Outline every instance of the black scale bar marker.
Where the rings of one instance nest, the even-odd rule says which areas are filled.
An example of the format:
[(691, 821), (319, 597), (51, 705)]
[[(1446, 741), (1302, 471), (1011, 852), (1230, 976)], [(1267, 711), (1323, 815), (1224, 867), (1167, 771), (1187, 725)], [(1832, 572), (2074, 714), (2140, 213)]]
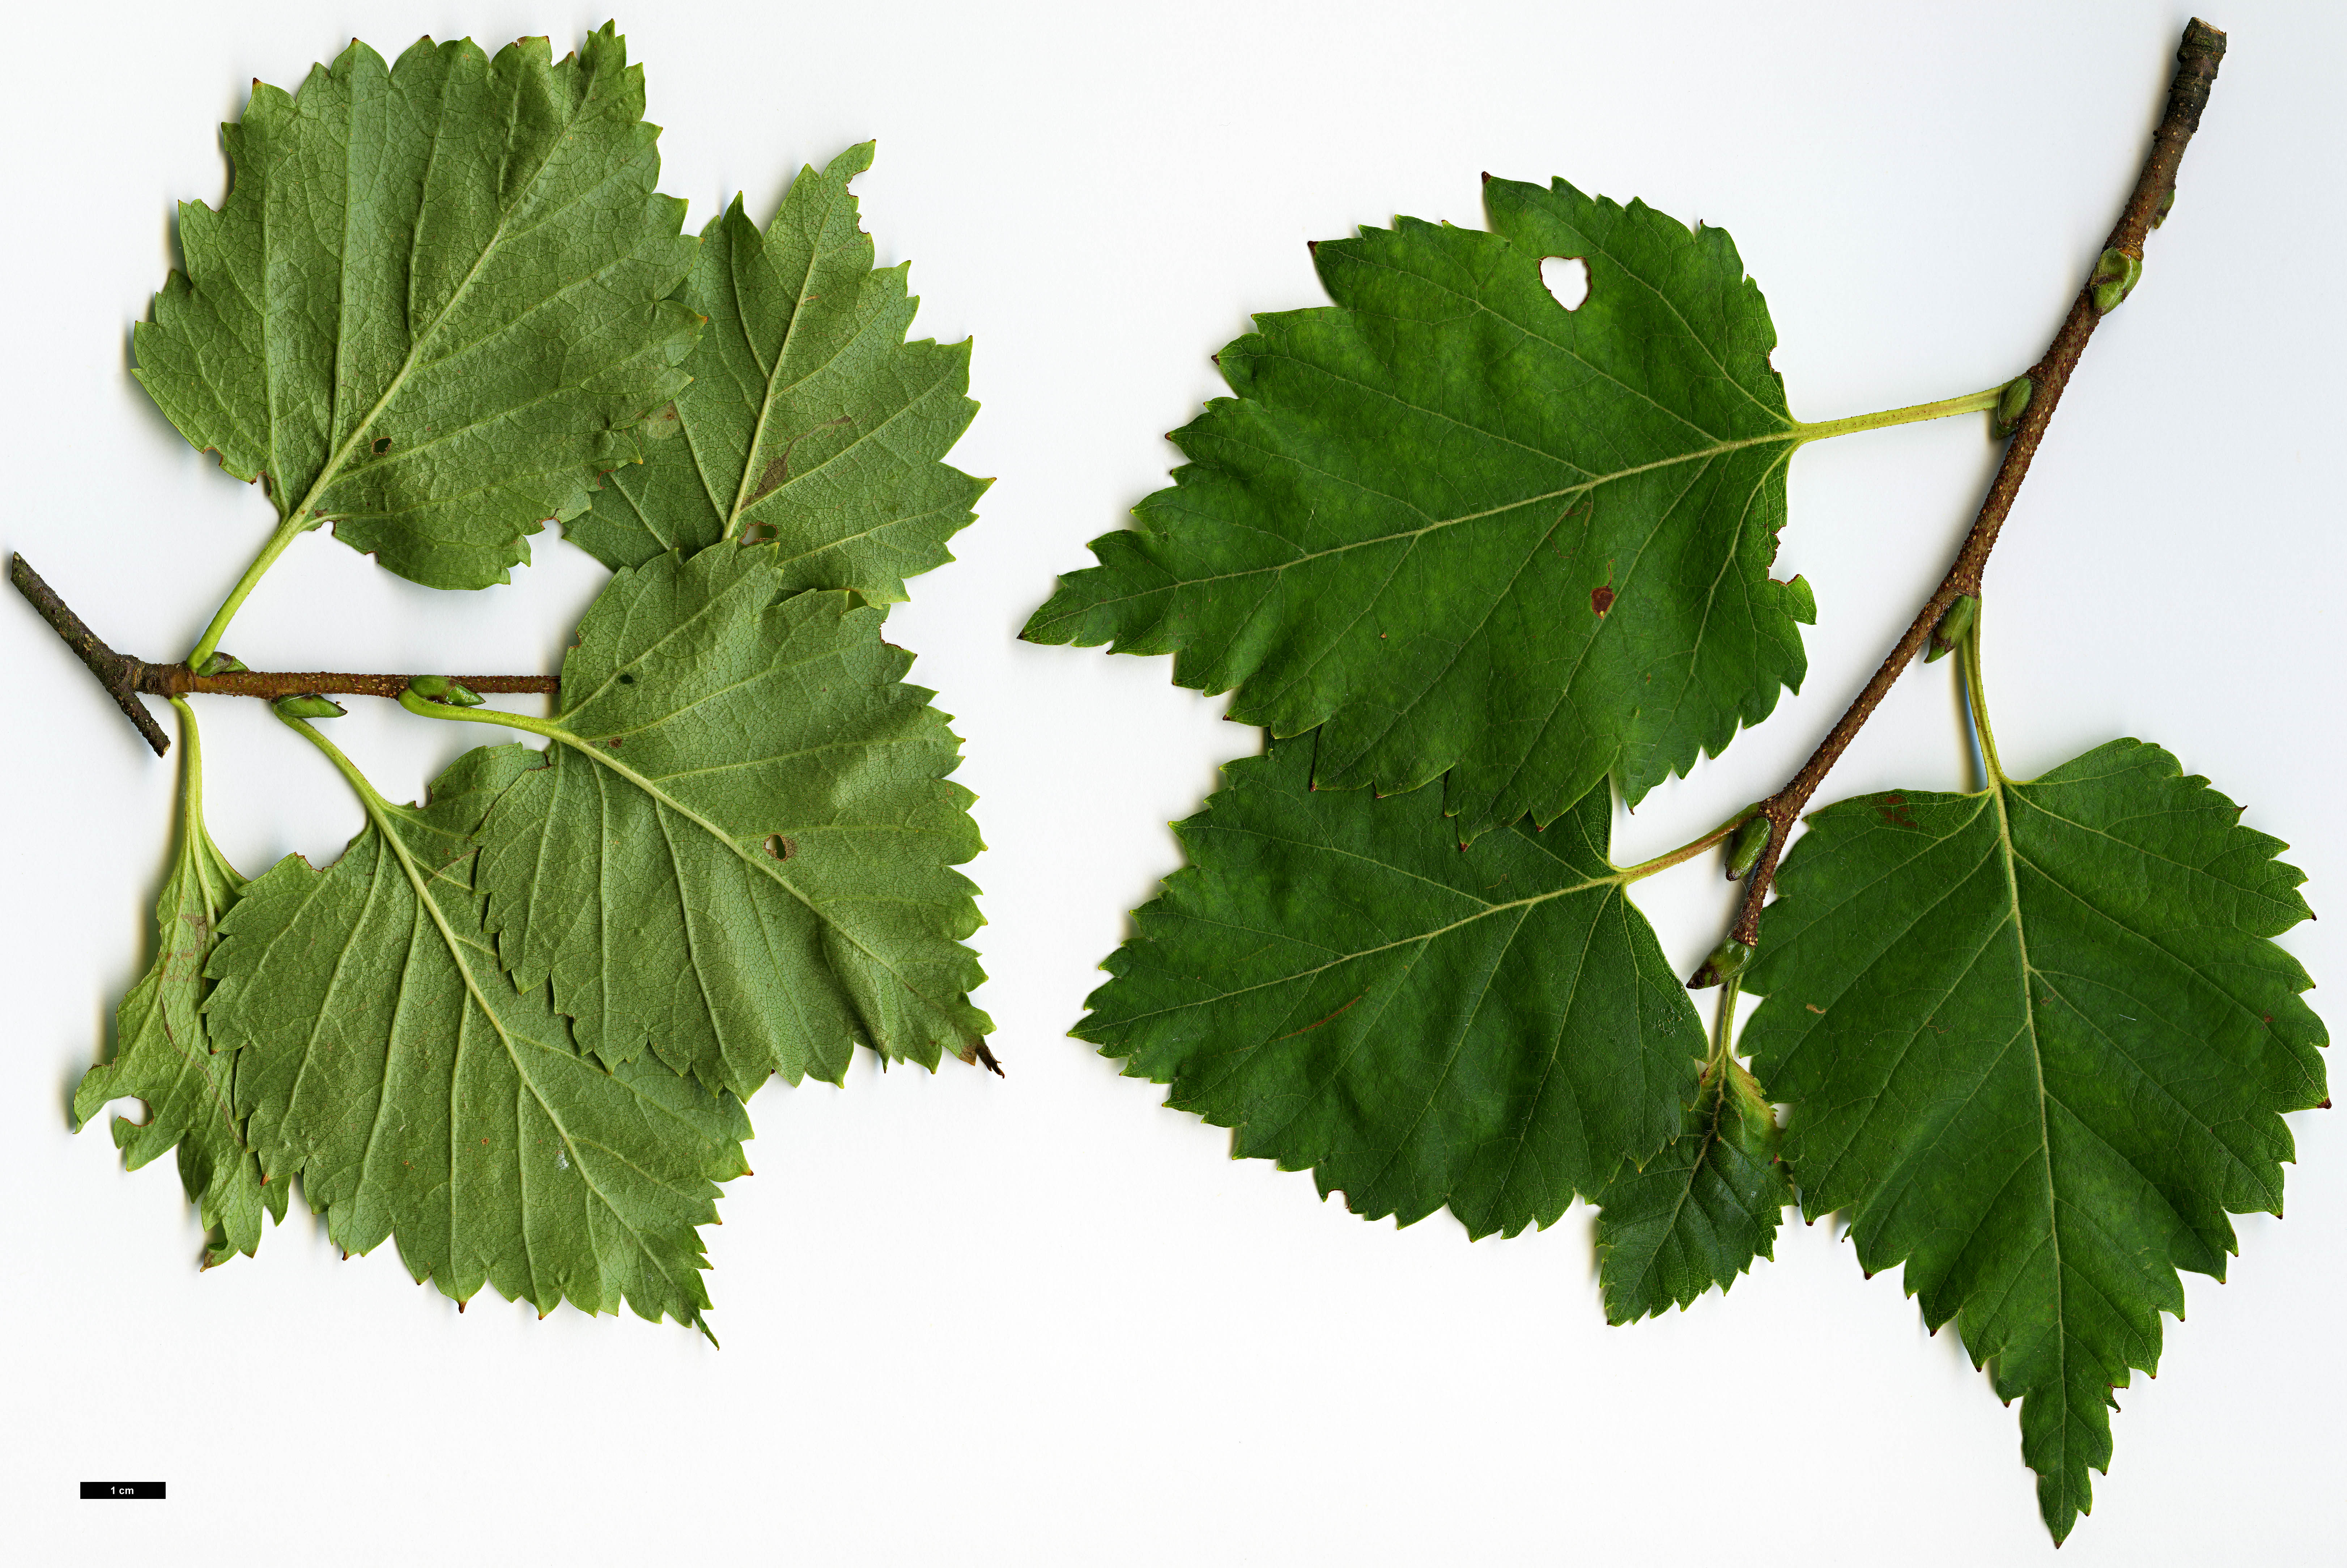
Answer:
[(163, 1500), (166, 1495), (166, 1483), (159, 1481), (84, 1481), (80, 1483), (80, 1499), (85, 1500), (144, 1499)]

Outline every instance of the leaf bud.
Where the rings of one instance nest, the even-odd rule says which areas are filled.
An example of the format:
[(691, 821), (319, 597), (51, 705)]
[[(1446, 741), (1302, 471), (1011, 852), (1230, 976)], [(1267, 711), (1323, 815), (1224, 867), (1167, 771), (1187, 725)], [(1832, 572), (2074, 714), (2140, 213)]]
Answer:
[(206, 658), (193, 671), (199, 676), (209, 677), (247, 671), (249, 668), (244, 662), (224, 651), (216, 651)]
[(1715, 948), (1687, 984), (1688, 989), (1700, 989), (1722, 984), (1738, 975), (1755, 949), (1731, 938), (1725, 940)]
[(1993, 431), (1995, 439), (2005, 439), (2013, 435), (2034, 394), (2034, 381), (2024, 374), (2007, 384), (1993, 414)]
[(1951, 652), (1972, 628), (1977, 617), (1979, 600), (1975, 595), (1958, 596), (1943, 614), (1932, 634), (1925, 662), (1932, 662)]
[(2141, 274), (2141, 259), (2114, 248), (2102, 251), (2090, 279), (2095, 307), (2099, 313), (2106, 313), (2115, 309), (2131, 292)]
[(2156, 229), (2162, 226), (2172, 210), (2176, 197), (2175, 187), (2171, 184), (2163, 195), (2151, 220), (2151, 227)]
[(1737, 832), (1731, 841), (1727, 862), (1727, 878), (1731, 881), (1740, 880), (1749, 873), (1768, 844), (1774, 826), (1766, 815), (1757, 812)]
[(289, 719), (313, 719), (343, 716), (346, 711), (338, 703), (318, 693), (305, 693), (279, 699), (272, 704), (279, 714)]
[(466, 708), (480, 705), (484, 699), (458, 682), (445, 676), (423, 675), (411, 680), (408, 690), (419, 697), (453, 706)]

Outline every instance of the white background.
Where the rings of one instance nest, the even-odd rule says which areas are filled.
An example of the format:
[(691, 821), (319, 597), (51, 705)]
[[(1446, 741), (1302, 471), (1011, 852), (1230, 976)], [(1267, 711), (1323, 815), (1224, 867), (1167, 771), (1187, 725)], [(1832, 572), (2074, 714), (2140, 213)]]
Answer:
[[(71, 1136), (64, 1110), (148, 944), (173, 779), (26, 607), (0, 601), (7, 718), (0, 790), (0, 1545), (23, 1563), (2007, 1563), (2047, 1557), (2015, 1423), (1952, 1341), (1927, 1337), (1894, 1275), (1865, 1282), (1834, 1224), (1790, 1225), (1774, 1263), (1683, 1315), (1605, 1327), (1583, 1208), (1543, 1235), (1471, 1245), (1446, 1214), (1403, 1231), (1350, 1217), (1064, 1036), (1223, 761), (1260, 743), (1152, 661), (1013, 642), (1023, 618), (1175, 460), (1161, 437), (1219, 389), (1207, 357), (1261, 311), (1320, 302), (1303, 242), (1406, 214), (1477, 223), (1480, 170), (1574, 183), (1730, 229), (1773, 308), (1793, 410), (1814, 420), (1993, 385), (2036, 358), (2136, 173), (2185, 13), (2166, 5), (840, 5), (661, 3), (621, 16), (694, 230), (739, 188), (762, 220), (797, 167), (876, 135), (878, 164), (858, 185), (884, 263), (911, 257), (923, 333), (975, 340), (979, 417), (954, 460), (999, 480), (958, 552), (889, 622), (958, 723), (985, 837), (982, 947), (1006, 1081), (954, 1064), (759, 1095), (751, 1162), (711, 1236), (719, 1353), (680, 1327), (446, 1298), (411, 1282), (391, 1246), (345, 1263), (300, 1213), (251, 1259), (199, 1276), (200, 1236), (168, 1160), (125, 1176), (101, 1123)], [(2339, 697), (2342, 13), (2333, 6), (2209, 0), (2234, 46), (2139, 291), (2095, 337), (1990, 569), (1988, 680), (2007, 766), (2029, 774), (2117, 734), (2157, 740), (2292, 845), (2323, 921), (2282, 940), (2333, 989), (2347, 964)], [(355, 33), (392, 55), (419, 35), (578, 39), (600, 5), (190, 3), (26, 7), (11, 20), (10, 187), (0, 214), (9, 497), (0, 528), (118, 647), (161, 660), (183, 651), (268, 529), (267, 503), (183, 445), (126, 374), (128, 331), (169, 266), (171, 202), (222, 193), (216, 131), (257, 77), (288, 87)], [(2229, 1285), (2188, 1276), (2189, 1324), (2171, 1325), (2160, 1378), (2122, 1392), (2115, 1465), (2065, 1563), (2339, 1562), (2347, 1153), (2339, 1117), (2302, 1114), (2287, 1221), (2248, 1216)], [(1810, 680), (1770, 723), (1623, 820), (1617, 859), (1664, 850), (1781, 782), (1870, 670), (1970, 521), (1993, 456), (1976, 417), (1838, 440), (1799, 457), (1779, 569), (1817, 587)], [(256, 668), (548, 670), (601, 573), (550, 530), (513, 586), (466, 597), (412, 588), (321, 534), (297, 544), (228, 640)], [(204, 702), (214, 835), (248, 875), (289, 851), (329, 860), (360, 821), (343, 784), (252, 704)], [(1907, 677), (1825, 792), (1965, 784), (1948, 662)], [(411, 797), (467, 737), (363, 702), (334, 734), (395, 797)], [(1729, 892), (1710, 858), (1640, 888), (1683, 971), (1718, 935)], [(163, 1504), (78, 1503), (77, 1481), (165, 1478)]]

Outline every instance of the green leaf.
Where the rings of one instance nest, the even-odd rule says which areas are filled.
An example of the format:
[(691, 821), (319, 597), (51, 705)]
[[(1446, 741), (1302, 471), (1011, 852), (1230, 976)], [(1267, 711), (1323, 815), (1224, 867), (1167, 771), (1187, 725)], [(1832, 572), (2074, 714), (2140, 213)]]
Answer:
[(361, 1254), (394, 1235), (408, 1270), (463, 1303), (485, 1284), (548, 1312), (564, 1298), (590, 1312), (617, 1311), (623, 1300), (641, 1316), (702, 1325), (705, 1259), (696, 1226), (714, 1222), (717, 1184), (744, 1173), (741, 1144), (751, 1130), (739, 1102), (651, 1066), (604, 1065), (581, 1053), (540, 989), (518, 994), (499, 968), (469, 881), (473, 831), (492, 798), (535, 759), (524, 747), (476, 749), (449, 766), (423, 808), (388, 804), (357, 779), (370, 822), (334, 865), (320, 873), (291, 856), (250, 886), (223, 924), (209, 1015), (219, 1040), (240, 1051), (236, 1099), (272, 1184), (298, 1175), (337, 1245)]
[(777, 546), (723, 546), (620, 571), (590, 609), (563, 668), (559, 714), (525, 725), (555, 740), (545, 766), (523, 774), (487, 817), (480, 874), (503, 960), (526, 990), (548, 984), (587, 1047), (607, 1061), (634, 1061), (648, 1044), (668, 1064), (746, 1099), (771, 1072), (839, 1080), (857, 1043), (934, 1068), (943, 1048), (973, 1060), (992, 1023), (966, 997), (984, 977), (963, 940), (980, 924), (969, 881), (952, 869), (982, 848), (965, 790), (945, 778), (958, 763), (958, 743), (924, 689), (902, 683), (911, 656), (880, 641), (882, 613), (841, 592), (784, 593)]
[(149, 1117), (143, 1124), (116, 1116), (111, 1132), (128, 1168), (136, 1169), (177, 1146), (182, 1184), (208, 1229), (217, 1230), (221, 1240), (207, 1248), (207, 1266), (257, 1249), (264, 1212), (281, 1222), (286, 1211), (287, 1183), (265, 1184), (260, 1165), (248, 1146), (231, 1097), (232, 1053), (214, 1051), (201, 1010), (207, 989), (203, 972), (221, 919), (248, 885), (209, 838), (203, 817), (200, 743), (192, 711), (183, 700), (172, 701), (180, 721), (183, 753), (178, 847), (156, 909), (158, 948), (154, 964), (125, 997), (118, 1012), (118, 1051), (111, 1061), (90, 1069), (76, 1090), (72, 1109), (77, 1125), (86, 1125), (108, 1101), (132, 1096), (147, 1102)]
[[(1408, 791), (1449, 772), (1448, 804), (1466, 838), (1528, 814), (1546, 824), (1612, 775), (1629, 802), (1770, 713), (1780, 685), (1799, 687), (1809, 595), (1768, 577), (1786, 514), (1784, 467), (1804, 436), (1768, 362), (1775, 331), (1727, 234), (1553, 187), (1488, 182), (1489, 233), (1415, 221), (1316, 247), (1317, 268), (1336, 305), (1264, 316), (1217, 361), (1235, 394), (1173, 436), (1192, 463), (1136, 509), (1141, 528), (1094, 540), (1101, 566), (1071, 575), (1025, 629), (1028, 639), (1176, 655), (1174, 680), (1207, 692), (1235, 691), (1229, 716), (1288, 737), (1320, 725), (1315, 779), (1320, 787)], [(1551, 255), (1585, 259), (1586, 301), (1570, 313), (1543, 287), (1539, 263)]]
[(1473, 1236), (1552, 1224), (1575, 1195), (1600, 1192), (1623, 1160), (1645, 1161), (1677, 1132), (1706, 1045), (1690, 1002), (1605, 855), (1611, 802), (1601, 790), (1542, 834), (1522, 826), (1458, 848), (1430, 793), (1380, 801), (1365, 792), (1312, 791), (1307, 743), (1231, 764), (1207, 810), (1177, 826), (1192, 863), (1135, 915), (1136, 935), (1107, 960), (1112, 979), (1093, 993), (1077, 1035), (1125, 1060), (1124, 1072), (1173, 1086), (1166, 1103), (1235, 1130), (1235, 1153), (1314, 1170), (1323, 1195), (1341, 1188), (1355, 1213), (1412, 1223), (1447, 1204)]
[(1755, 1071), (1792, 1110), (1785, 1149), (1809, 1216), (1847, 1209), (1860, 1263), (1870, 1272), (1899, 1266), (1932, 1329), (1952, 1319), (2003, 1399), (2021, 1398), (2024, 1458), (2038, 1474), (2041, 1508), (2057, 1542), (2092, 1502), (2088, 1470), (2108, 1468), (2113, 1390), (2157, 1367), (2162, 1311), (2182, 1316), (2181, 1268), (2221, 1277), (2235, 1239), (2227, 1214), (2282, 1210), (2282, 1170), (2293, 1146), (2280, 1114), (2322, 1102), (2324, 1029), (2300, 996), (2311, 980), (2270, 938), (2310, 916), (2277, 840), (2237, 825), (2239, 809), (2155, 746), (2114, 741), (2029, 784), (2001, 780), (1981, 794), (1886, 793), (1824, 809), (1788, 859), (1746, 986), (1768, 997), (1745, 1031)]
[(612, 568), (641, 565), (671, 548), (689, 553), (730, 537), (778, 544), (785, 587), (851, 589), (874, 603), (905, 600), (904, 579), (952, 559), (945, 541), (974, 518), (971, 507), (987, 485), (941, 462), (978, 409), (966, 395), (970, 345), (904, 341), (918, 302), (907, 295), (908, 264), (878, 270), (847, 183), (871, 163), (870, 142), (845, 151), (822, 172), (804, 169), (763, 236), (738, 200), (707, 227), (681, 300), (709, 321), (686, 366), (694, 383), (651, 424), (643, 465), (617, 471), (565, 535)]
[(678, 366), (697, 330), (692, 311), (667, 298), (692, 262), (693, 244), (679, 233), (684, 203), (657, 194), (656, 128), (642, 122), (642, 77), (609, 26), (557, 65), (544, 38), (521, 39), (490, 58), (469, 41), (416, 43), (393, 67), (355, 41), (331, 68), (315, 68), (295, 96), (256, 83), (244, 119), (223, 129), (235, 181), (220, 209), (182, 203), (179, 233), (187, 271), (172, 274), (135, 337), (139, 378), (181, 433), (241, 479), (260, 478), (289, 526), (334, 521), (336, 536), (399, 574), (438, 588), (476, 588), (504, 581), (545, 518), (572, 518), (588, 507), (593, 476), (638, 456), (637, 424), (685, 384)]
[(1608, 1322), (1623, 1324), (1689, 1304), (1711, 1288), (1726, 1289), (1759, 1257), (1771, 1257), (1783, 1206), (1794, 1200), (1783, 1166), (1778, 1161), (1778, 1132), (1770, 1106), (1749, 1074), (1730, 1063), (1726, 1073), (1708, 1077), (1696, 1103), (1687, 1110), (1681, 1134), (1641, 1169), (1625, 1166), (1597, 1200), (1601, 1207), (1594, 1233)]

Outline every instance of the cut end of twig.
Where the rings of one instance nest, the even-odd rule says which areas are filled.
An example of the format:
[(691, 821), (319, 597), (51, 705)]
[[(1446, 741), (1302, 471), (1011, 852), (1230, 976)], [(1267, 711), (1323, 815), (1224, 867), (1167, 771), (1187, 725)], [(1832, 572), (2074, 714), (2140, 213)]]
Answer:
[(2195, 16), (2188, 22), (2178, 51), (2178, 60), (2203, 58), (2220, 60), (2227, 46), (2227, 35)]
[(12, 558), (10, 579), (20, 593), (39, 612), (115, 701), (159, 758), (169, 751), (169, 738), (137, 697), (143, 668), (141, 661), (118, 653), (102, 642), (19, 554)]

